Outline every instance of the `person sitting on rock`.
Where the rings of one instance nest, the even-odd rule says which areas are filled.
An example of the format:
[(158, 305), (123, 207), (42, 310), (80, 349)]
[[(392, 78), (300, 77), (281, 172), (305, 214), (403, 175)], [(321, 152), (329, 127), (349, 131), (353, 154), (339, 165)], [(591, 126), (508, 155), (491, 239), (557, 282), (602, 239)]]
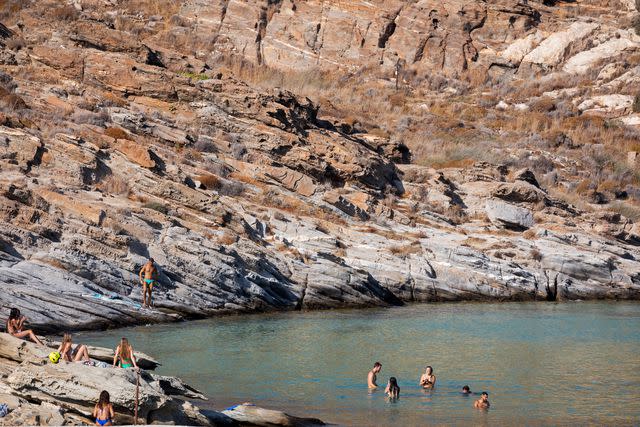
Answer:
[(114, 412), (113, 407), (110, 402), (110, 394), (106, 391), (102, 391), (100, 394), (98, 403), (95, 406), (92, 414), (95, 419), (95, 425), (104, 426), (109, 426), (113, 425)]
[(486, 392), (482, 392), (481, 397), (481, 398), (475, 401), (474, 404), (474, 408), (481, 409), (487, 409), (491, 406), (490, 405), (488, 398), (488, 393)]
[(43, 343), (39, 340), (35, 334), (31, 329), (27, 330), (23, 330), (26, 320), (25, 316), (21, 315), (20, 310), (16, 308), (11, 308), (9, 317), (6, 324), (6, 329), (9, 334), (17, 338), (28, 338), (36, 344), (43, 345)]
[(139, 369), (136, 363), (133, 347), (129, 343), (127, 339), (123, 337), (120, 343), (116, 349), (114, 358), (113, 363), (113, 367), (116, 367), (119, 362), (121, 368), (125, 368), (125, 369), (133, 367), (136, 369)]
[(71, 335), (67, 333), (65, 333), (61, 344), (58, 349), (58, 351), (64, 360), (68, 362), (77, 362), (83, 360), (86, 362), (90, 362), (90, 359), (87, 346), (78, 344), (74, 350)]
[(436, 377), (433, 373), (433, 369), (431, 366), (427, 366), (425, 372), (426, 373), (422, 375), (420, 379), (419, 385), (425, 389), (430, 389), (434, 387), (436, 382)]
[[(157, 280), (158, 272), (155, 266), (153, 258), (149, 258), (148, 262), (143, 266), (139, 272), (140, 281), (143, 287), (143, 306), (151, 308), (152, 306), (152, 296), (153, 286), (157, 284)], [(144, 279), (142, 278), (144, 273)]]

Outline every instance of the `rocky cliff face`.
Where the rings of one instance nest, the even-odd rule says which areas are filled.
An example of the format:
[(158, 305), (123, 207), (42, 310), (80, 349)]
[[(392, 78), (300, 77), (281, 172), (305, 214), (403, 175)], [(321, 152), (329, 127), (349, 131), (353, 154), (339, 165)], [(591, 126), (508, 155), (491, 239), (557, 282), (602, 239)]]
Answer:
[[(19, 306), (39, 330), (94, 328), (255, 310), (286, 310), (458, 300), (553, 300), (598, 298), (637, 299), (640, 295), (640, 231), (635, 219), (637, 179), (634, 92), (639, 88), (640, 38), (628, 27), (635, 12), (630, 2), (401, 2), (236, 1), (202, 2), (76, 0), (70, 1), (6, 2), (2, 15), (0, 157), (0, 306)], [(155, 310), (140, 309), (137, 271), (151, 255), (162, 269)]]

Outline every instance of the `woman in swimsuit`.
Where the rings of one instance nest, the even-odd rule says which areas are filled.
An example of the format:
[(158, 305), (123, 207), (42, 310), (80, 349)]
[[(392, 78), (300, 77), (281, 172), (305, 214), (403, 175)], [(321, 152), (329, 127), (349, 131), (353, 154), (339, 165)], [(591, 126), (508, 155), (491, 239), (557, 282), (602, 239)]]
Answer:
[(39, 340), (35, 334), (31, 329), (27, 330), (23, 330), (24, 324), (26, 320), (26, 317), (21, 315), (21, 314), (18, 308), (13, 308), (10, 310), (10, 314), (6, 324), (6, 331), (11, 335), (18, 338), (28, 338), (36, 344), (43, 345), (43, 343)]
[(116, 349), (113, 364), (114, 368), (119, 362), (121, 368), (129, 368), (133, 367), (138, 370), (134, 354), (134, 349), (129, 343), (127, 339), (123, 337), (120, 343)]
[(100, 393), (99, 402), (95, 406), (93, 412), (93, 416), (95, 419), (95, 425), (104, 426), (112, 426), (113, 424), (112, 419), (114, 418), (114, 414), (113, 407), (110, 403), (110, 397), (108, 391), (103, 391)]
[(77, 345), (74, 350), (71, 335), (67, 333), (65, 333), (61, 344), (58, 350), (63, 359), (68, 362), (77, 362), (83, 360), (87, 362), (91, 360), (86, 345)]
[(434, 375), (433, 374), (433, 369), (431, 366), (427, 366), (426, 369), (425, 374), (422, 375), (420, 379), (419, 385), (424, 388), (426, 389), (430, 389), (435, 387), (436, 380), (436, 376)]
[(388, 384), (385, 390), (385, 392), (390, 399), (396, 399), (398, 398), (400, 393), (400, 389), (397, 383), (397, 381), (395, 377), (390, 377)]

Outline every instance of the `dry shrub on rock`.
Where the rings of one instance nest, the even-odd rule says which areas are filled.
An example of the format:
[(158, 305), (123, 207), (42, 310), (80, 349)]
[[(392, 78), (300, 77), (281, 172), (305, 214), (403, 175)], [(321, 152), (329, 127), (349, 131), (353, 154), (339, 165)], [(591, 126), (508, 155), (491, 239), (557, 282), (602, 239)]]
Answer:
[(116, 140), (121, 139), (132, 140), (130, 136), (127, 132), (122, 129), (113, 127), (109, 127), (105, 130), (104, 134), (115, 139)]
[(214, 175), (206, 174), (208, 175), (200, 175), (196, 177), (196, 180), (200, 182), (205, 188), (210, 189), (215, 189), (219, 188), (220, 184), (220, 179)]
[(118, 195), (127, 194), (129, 191), (129, 185), (125, 179), (118, 175), (112, 175), (107, 178), (98, 184), (98, 188), (104, 192), (111, 194)]
[(77, 20), (79, 16), (78, 12), (73, 6), (69, 5), (65, 5), (54, 9), (49, 12), (50, 16), (53, 20), (72, 21)]
[(167, 206), (161, 203), (157, 202), (148, 202), (143, 205), (143, 208), (150, 209), (154, 210), (163, 214), (168, 214), (168, 210), (169, 210)]
[(218, 243), (222, 245), (230, 245), (237, 242), (237, 237), (235, 234), (228, 230), (226, 230), (218, 239)]

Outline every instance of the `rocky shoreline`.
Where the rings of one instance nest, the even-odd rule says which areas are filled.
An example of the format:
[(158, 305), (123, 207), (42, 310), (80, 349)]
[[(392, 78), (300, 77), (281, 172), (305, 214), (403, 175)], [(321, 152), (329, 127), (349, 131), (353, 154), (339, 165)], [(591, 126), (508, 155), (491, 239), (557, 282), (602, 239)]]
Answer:
[[(636, 131), (600, 122), (562, 103), (549, 91), (516, 101), (504, 96), (505, 84), (532, 81), (514, 62), (542, 61), (541, 80), (576, 82), (554, 71), (557, 67), (584, 65), (582, 51), (596, 55), (587, 62), (602, 60), (602, 46), (617, 42), (617, 56), (640, 49), (640, 36), (619, 28), (621, 20), (604, 14), (612, 5), (593, 2), (602, 25), (555, 17), (561, 11), (539, 0), (528, 4), (505, 0), (494, 7), (484, 2), (450, 2), (433, 8), (443, 16), (417, 21), (421, 8), (406, 1), (372, 2), (363, 10), (336, 3), (331, 9), (348, 21), (320, 19), (325, 2), (260, 2), (244, 8), (245, 2), (169, 2), (171, 17), (109, 1), (86, 0), (62, 3), (49, 1), (21, 3), (3, 18), (0, 36), (0, 308), (19, 307), (39, 333), (110, 328), (250, 312), (398, 305), (403, 303), (474, 300), (640, 299), (640, 238), (635, 187), (618, 187), (616, 181), (638, 175), (634, 151), (622, 163), (609, 152), (596, 153), (591, 133), (617, 130), (616, 137), (637, 141)], [(256, 56), (282, 67), (291, 60), (298, 63), (283, 40), (305, 44), (307, 31), (279, 32), (283, 23), (319, 19), (341, 36), (323, 45), (333, 57), (346, 33), (361, 25), (359, 14), (371, 22), (349, 61), (365, 64), (382, 57), (380, 69), (362, 68), (362, 83), (371, 103), (381, 105), (380, 123), (364, 121), (361, 98), (341, 107), (270, 85), (268, 78), (279, 73), (264, 67), (265, 81), (247, 83), (247, 70), (233, 68), (226, 48), (241, 52), (246, 22), (265, 31)], [(399, 62), (390, 57), (385, 43), (398, 54), (415, 58), (414, 71), (440, 76), (442, 83), (432, 90), (427, 83), (395, 88), (389, 73)], [(152, 256), (161, 272), (155, 292), (157, 310), (140, 309), (138, 270)], [(420, 52), (410, 56), (408, 34), (425, 25), (448, 39), (445, 59), (425, 58), (439, 51), (422, 43)], [(209, 29), (213, 22), (219, 31), (210, 51), (179, 43), (188, 27)], [(593, 158), (624, 174), (590, 184)], [(508, 128), (513, 121), (529, 122), (526, 113), (559, 132)], [(493, 85), (471, 84), (459, 72), (473, 72), (482, 77), (496, 73)], [(464, 153), (444, 163), (432, 161), (442, 152), (456, 148)], [(624, 54), (607, 80), (633, 67)], [(472, 56), (471, 34), (491, 43)], [(244, 14), (273, 17), (273, 22), (245, 21)], [(618, 12), (629, 18), (636, 8), (627, 0)], [(591, 127), (580, 134), (563, 129), (571, 124)], [(625, 86), (636, 84), (636, 76), (629, 74)], [(576, 94), (580, 106), (591, 94)], [(564, 48), (548, 49), (561, 38)], [(267, 24), (279, 33), (267, 37)], [(475, 145), (479, 141), (493, 141), (496, 145)], [(346, 91), (360, 88), (357, 79)], [(54, 19), (43, 19), (52, 7)], [(336, 85), (340, 75), (325, 80)]]
[(47, 357), (53, 347), (40, 346), (18, 339), (7, 334), (0, 334), (0, 404), (7, 404), (10, 412), (0, 420), (0, 425), (94, 425), (90, 417), (100, 391), (108, 390), (116, 414), (115, 425), (132, 424), (136, 421), (138, 425), (160, 424), (212, 426), (265, 425), (309, 426), (325, 425), (319, 420), (294, 417), (279, 411), (269, 410), (249, 404), (242, 404), (220, 412), (199, 409), (196, 405), (198, 401), (207, 400), (205, 396), (177, 378), (158, 375), (151, 372), (159, 363), (143, 353), (137, 353), (140, 365), (149, 369), (141, 370), (139, 380), (139, 396), (138, 419), (134, 419), (137, 373), (130, 369), (112, 368), (110, 364), (100, 364), (113, 358), (109, 349), (91, 347), (90, 351), (96, 364), (92, 366), (77, 362), (52, 364)]

